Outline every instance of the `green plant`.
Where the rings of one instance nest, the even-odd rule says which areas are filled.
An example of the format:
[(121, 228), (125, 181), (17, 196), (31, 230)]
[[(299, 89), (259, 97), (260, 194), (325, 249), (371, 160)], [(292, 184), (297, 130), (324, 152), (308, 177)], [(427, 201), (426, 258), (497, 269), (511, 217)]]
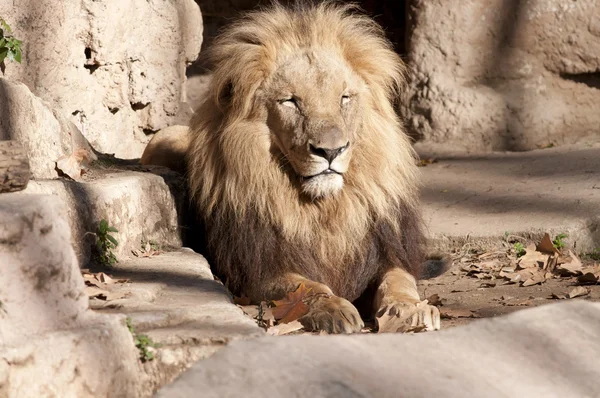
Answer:
[(126, 325), (128, 329), (133, 336), (135, 345), (138, 349), (140, 353), (140, 361), (145, 362), (150, 361), (154, 359), (154, 351), (149, 347), (155, 348), (159, 346), (151, 340), (151, 338), (146, 335), (136, 333), (134, 328), (131, 322), (131, 318), (127, 317), (126, 320)]
[(600, 261), (600, 248), (595, 248), (592, 252), (586, 253), (585, 252), (584, 257), (586, 257), (595, 261)]
[(568, 235), (563, 233), (559, 234), (558, 234), (552, 242), (555, 248), (560, 249), (561, 249), (565, 247), (565, 243), (563, 240), (568, 237)]
[(116, 228), (109, 226), (108, 222), (103, 218), (98, 225), (96, 233), (96, 246), (98, 259), (101, 264), (109, 267), (115, 264), (117, 260), (115, 255), (112, 250), (118, 246), (118, 241), (110, 234), (118, 232)]
[(521, 257), (526, 254), (526, 250), (524, 246), (521, 242), (518, 242), (514, 244), (514, 248), (516, 255), (518, 258)]
[(12, 31), (8, 24), (6, 23), (4, 19), (0, 17), (0, 65), (4, 66), (4, 60), (7, 59), (10, 61), (15, 61), (21, 63), (22, 56), (22, 52), (21, 47), (22, 41), (19, 40), (12, 35)]

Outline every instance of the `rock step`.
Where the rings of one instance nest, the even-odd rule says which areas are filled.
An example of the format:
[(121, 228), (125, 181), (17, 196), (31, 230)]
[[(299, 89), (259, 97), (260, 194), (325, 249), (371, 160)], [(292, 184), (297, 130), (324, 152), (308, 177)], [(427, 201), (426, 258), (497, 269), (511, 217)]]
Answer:
[(170, 381), (197, 360), (207, 358), (232, 340), (252, 338), (264, 335), (264, 331), (232, 302), (232, 297), (223, 284), (215, 280), (204, 257), (187, 248), (148, 257), (122, 259), (109, 271), (110, 277), (129, 280), (125, 283), (116, 283), (102, 286), (112, 293), (126, 297), (109, 301), (91, 300), (91, 307), (101, 313), (117, 313), (126, 314), (130, 319), (136, 333), (147, 335), (154, 343), (158, 343), (156, 359), (145, 363), (146, 372), (152, 375), (153, 387), (161, 386)]
[(119, 243), (114, 252), (117, 258), (130, 255), (132, 250), (140, 248), (142, 241), (152, 241), (161, 246), (181, 247), (181, 232), (178, 221), (178, 213), (183, 207), (182, 199), (185, 195), (182, 180), (173, 173), (167, 173), (163, 175), (130, 171), (109, 173), (91, 181), (76, 182), (64, 179), (31, 181), (23, 194), (46, 194), (56, 196), (66, 204), (68, 209), (66, 216), (71, 229), (72, 243), (80, 264), (85, 265), (89, 263), (92, 248), (95, 244), (95, 233), (100, 220), (105, 219), (109, 224), (117, 229), (119, 233), (112, 233)]
[(566, 243), (581, 254), (600, 248), (600, 144), (593, 147), (565, 147), (514, 153), (498, 153), (486, 155), (452, 154), (439, 154), (417, 146), (422, 158), (436, 158), (437, 162), (422, 168), (424, 187), (422, 191), (425, 218), (431, 236), (443, 250), (458, 248), (467, 243), (477, 246), (492, 247), (504, 242), (507, 234), (535, 239), (547, 232), (553, 237), (560, 233), (569, 234)]
[(76, 397), (143, 396), (149, 394), (147, 379), (138, 362), (138, 353), (122, 316), (98, 314), (88, 309), (88, 298), (84, 291), (84, 284), (71, 242), (66, 203), (55, 196), (14, 193), (0, 194), (0, 397), (32, 397), (49, 396)]

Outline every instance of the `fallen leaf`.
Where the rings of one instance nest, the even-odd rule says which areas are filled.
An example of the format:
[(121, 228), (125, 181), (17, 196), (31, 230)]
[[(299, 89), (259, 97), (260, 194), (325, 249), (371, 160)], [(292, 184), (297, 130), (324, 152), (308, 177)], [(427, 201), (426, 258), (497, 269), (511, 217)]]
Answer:
[(578, 275), (582, 273), (582, 264), (579, 258), (569, 249), (567, 256), (559, 256), (557, 260), (557, 265), (555, 269), (555, 272), (562, 276), (574, 276)]
[(427, 300), (430, 305), (437, 306), (441, 306), (443, 305), (442, 300), (439, 296), (438, 294), (433, 294), (427, 298)]
[(280, 300), (272, 301), (275, 306), (272, 310), (275, 319), (282, 323), (288, 323), (298, 319), (307, 313), (308, 313), (309, 309), (308, 305), (303, 301), (304, 299), (312, 289), (307, 287), (302, 282), (296, 290), (296, 291), (288, 293), (286, 298)]
[(95, 287), (96, 286), (86, 286), (85, 288), (88, 298), (96, 298), (101, 300), (108, 301), (114, 300), (126, 297), (127, 294), (122, 292), (113, 292)]
[(582, 286), (578, 286), (569, 292), (568, 296), (570, 299), (587, 295), (590, 293), (590, 290)]
[(114, 282), (114, 280), (106, 274), (102, 272), (96, 274), (96, 278), (101, 282), (107, 284), (113, 284)]
[(595, 284), (599, 282), (600, 277), (598, 274), (591, 272), (585, 272), (577, 278), (578, 283), (583, 284)]
[(542, 239), (535, 249), (538, 251), (547, 254), (560, 254), (560, 251), (554, 246), (550, 237), (548, 233), (545, 233)]
[(440, 314), (441, 318), (449, 319), (460, 318), (476, 318), (477, 316), (473, 311), (462, 309), (445, 309), (440, 311)]
[(523, 282), (522, 286), (524, 287), (536, 285), (545, 282), (547, 278), (546, 273), (546, 272), (542, 270), (537, 270), (539, 271), (534, 272), (532, 276)]
[(81, 148), (74, 151), (70, 155), (66, 155), (59, 158), (56, 162), (56, 168), (66, 175), (74, 180), (80, 180), (84, 168), (84, 164), (88, 162), (93, 158), (87, 149)]
[(560, 293), (561, 294), (552, 293), (550, 298), (552, 299), (561, 300), (566, 299), (568, 298), (568, 294)]
[(254, 305), (249, 305), (243, 306), (238, 304), (238, 305), (246, 315), (248, 315), (250, 318), (254, 319), (258, 316), (259, 312), (258, 306)]
[(244, 306), (248, 306), (251, 304), (251, 300), (247, 297), (239, 297), (235, 296), (233, 302), (237, 305)]
[(536, 250), (535, 245), (529, 245), (526, 249), (526, 254), (520, 257), (517, 263), (519, 267), (523, 269), (530, 268), (543, 268), (546, 266), (549, 256), (540, 252)]
[(274, 336), (279, 336), (291, 333), (302, 329), (303, 327), (299, 321), (296, 320), (288, 323), (282, 323), (274, 326), (267, 329), (267, 334)]

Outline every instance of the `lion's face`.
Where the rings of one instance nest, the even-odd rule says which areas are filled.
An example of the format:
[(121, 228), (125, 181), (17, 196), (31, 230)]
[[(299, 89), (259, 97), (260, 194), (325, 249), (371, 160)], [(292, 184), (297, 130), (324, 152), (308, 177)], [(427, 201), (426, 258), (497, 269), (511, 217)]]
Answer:
[(340, 191), (344, 185), (344, 175), (348, 169), (361, 125), (361, 94), (365, 89), (365, 84), (340, 58), (330, 54), (310, 51), (291, 58), (277, 69), (267, 81), (263, 91), (267, 114), (267, 122), (275, 148), (284, 155), (284, 162), (288, 162), (296, 176), (303, 192), (314, 199), (327, 197)]

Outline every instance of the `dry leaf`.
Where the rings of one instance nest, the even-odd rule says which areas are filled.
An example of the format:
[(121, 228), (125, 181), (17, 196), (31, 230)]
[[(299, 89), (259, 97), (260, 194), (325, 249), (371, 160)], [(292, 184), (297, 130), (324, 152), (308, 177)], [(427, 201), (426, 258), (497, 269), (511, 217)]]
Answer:
[(582, 273), (582, 264), (579, 258), (569, 249), (567, 256), (559, 256), (557, 261), (557, 265), (554, 271), (562, 276), (574, 276), (578, 275)]
[(244, 306), (248, 306), (251, 304), (251, 300), (247, 297), (239, 297), (235, 296), (233, 300), (236, 305)]
[(578, 286), (569, 292), (568, 296), (570, 299), (587, 295), (590, 293), (590, 290), (582, 286)]
[(113, 292), (95, 287), (96, 286), (86, 286), (85, 288), (88, 298), (96, 298), (101, 300), (108, 301), (114, 300), (126, 297), (126, 293), (118, 292)]
[(238, 305), (246, 315), (247, 315), (251, 318), (254, 319), (258, 316), (259, 312), (258, 306), (254, 305), (248, 305), (244, 306)]
[(558, 294), (552, 293), (550, 298), (553, 299), (561, 300), (569, 298), (568, 297), (568, 295), (563, 293)]
[(298, 319), (307, 313), (308, 313), (309, 309), (308, 305), (304, 303), (304, 299), (312, 289), (306, 287), (304, 283), (301, 283), (295, 292), (291, 292), (287, 294), (287, 297), (281, 300), (273, 301), (275, 307), (271, 309), (275, 319), (282, 323), (288, 323)]
[(578, 283), (583, 284), (597, 284), (600, 278), (599, 274), (591, 272), (585, 272), (577, 278)]
[(101, 282), (107, 284), (113, 284), (114, 282), (114, 280), (103, 272), (99, 272), (101, 273), (96, 274), (96, 278)]
[(462, 309), (445, 309), (440, 311), (440, 314), (441, 318), (449, 319), (458, 318), (476, 318), (477, 316), (473, 311)]
[(559, 250), (555, 248), (550, 237), (548, 233), (545, 233), (542, 239), (535, 249), (538, 251), (547, 254), (560, 254)]
[(267, 334), (275, 336), (279, 336), (291, 333), (302, 329), (303, 327), (299, 321), (296, 320), (288, 323), (282, 323), (267, 329)]
[(546, 281), (546, 272), (544, 271), (537, 271), (529, 278), (523, 282), (522, 286), (525, 287), (540, 284)]
[(548, 261), (549, 256), (540, 252), (536, 250), (534, 245), (531, 245), (526, 248), (526, 254), (519, 258), (518, 262), (518, 266), (523, 269), (532, 268), (545, 268)]
[(76, 150), (69, 155), (63, 156), (59, 158), (56, 162), (56, 167), (63, 173), (69, 177), (75, 180), (79, 180), (81, 177), (84, 165), (86, 163), (92, 158), (88, 150), (82, 148)]
[(439, 296), (438, 294), (433, 294), (427, 298), (427, 300), (430, 305), (437, 306), (441, 306), (443, 305), (442, 300)]

